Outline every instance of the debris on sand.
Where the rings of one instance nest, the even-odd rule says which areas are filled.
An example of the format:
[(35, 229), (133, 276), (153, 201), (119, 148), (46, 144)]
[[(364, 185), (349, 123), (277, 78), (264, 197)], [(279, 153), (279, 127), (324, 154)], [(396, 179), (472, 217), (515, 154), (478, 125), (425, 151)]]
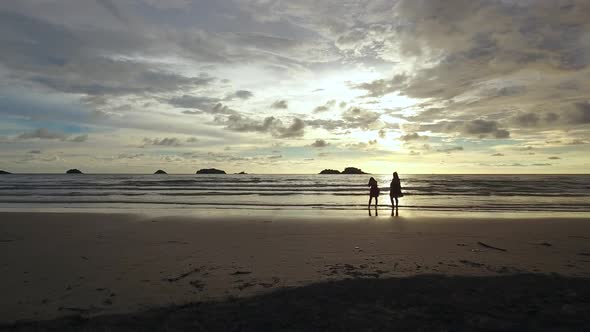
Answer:
[(484, 243), (480, 241), (476, 242), (481, 246), (491, 249), (502, 251), (506, 252), (508, 250), (506, 249), (505, 249), (497, 247)]
[(233, 275), (241, 275), (250, 274), (253, 272), (249, 271), (242, 271), (238, 270), (230, 274)]
[(200, 271), (200, 268), (196, 268), (192, 270), (182, 274), (176, 277), (162, 279), (169, 282), (175, 282), (185, 278), (194, 273), (196, 273)]

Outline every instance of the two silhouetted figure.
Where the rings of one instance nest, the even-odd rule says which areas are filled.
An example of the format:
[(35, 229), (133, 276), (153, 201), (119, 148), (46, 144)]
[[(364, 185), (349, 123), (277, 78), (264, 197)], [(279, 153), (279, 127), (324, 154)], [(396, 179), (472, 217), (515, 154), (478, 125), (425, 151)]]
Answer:
[[(396, 171), (393, 174), (393, 178), (390, 184), (390, 192), (389, 192), (392, 209), (392, 217), (395, 213), (396, 217), (400, 214), (398, 209), (399, 205), (398, 198), (403, 196), (401, 190), (401, 186), (399, 177)], [(370, 196), (368, 205), (369, 215), (371, 215), (371, 204), (374, 197), (375, 199), (375, 215), (378, 216), (378, 199), (380, 192), (377, 181), (372, 177), (369, 180), (368, 185), (370, 188)]]

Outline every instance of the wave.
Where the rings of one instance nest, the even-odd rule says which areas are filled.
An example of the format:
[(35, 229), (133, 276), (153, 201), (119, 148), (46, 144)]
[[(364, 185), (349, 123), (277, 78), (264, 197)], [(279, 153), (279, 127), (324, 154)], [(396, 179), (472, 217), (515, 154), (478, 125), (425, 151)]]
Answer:
[[(309, 208), (321, 209), (358, 210), (367, 210), (367, 204), (333, 204), (323, 203), (301, 204), (278, 204), (266, 203), (266, 204), (242, 202), (229, 203), (219, 202), (173, 202), (171, 201), (151, 202), (140, 200), (53, 200), (47, 201), (34, 202), (40, 205), (55, 204), (91, 204), (95, 205), (112, 204), (125, 204), (161, 206), (162, 205), (215, 207), (236, 209), (239, 208), (263, 208), (286, 209)], [(449, 211), (515, 211), (546, 212), (590, 212), (590, 206), (586, 205), (568, 204), (551, 205), (541, 204), (524, 204), (520, 205), (516, 204), (500, 205), (464, 206), (418, 205), (400, 204), (400, 208), (414, 210)], [(15, 200), (8, 203), (31, 203), (28, 201), (23, 201)], [(382, 204), (379, 208), (392, 208), (387, 204)]]

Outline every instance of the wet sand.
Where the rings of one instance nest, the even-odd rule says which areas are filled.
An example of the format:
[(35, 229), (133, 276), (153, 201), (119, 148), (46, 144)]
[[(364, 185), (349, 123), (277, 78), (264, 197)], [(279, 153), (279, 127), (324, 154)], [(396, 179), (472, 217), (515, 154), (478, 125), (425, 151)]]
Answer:
[[(329, 304), (342, 310), (357, 298), (358, 312), (369, 316), (374, 310), (382, 320), (384, 313), (390, 312), (390, 325), (367, 325), (379, 327), (396, 326), (411, 328), (417, 316), (400, 310), (404, 305), (420, 315), (430, 312), (424, 305), (416, 307), (430, 296), (435, 304), (448, 304), (448, 310), (470, 307), (473, 299), (466, 295), (470, 292), (484, 304), (479, 315), (465, 327), (498, 329), (513, 327), (515, 317), (503, 316), (498, 307), (508, 300), (527, 317), (526, 306), (542, 298), (532, 295), (546, 292), (544, 299), (549, 307), (540, 307), (532, 311), (540, 313), (549, 308), (560, 309), (549, 317), (562, 317), (567, 327), (578, 327), (566, 324), (569, 318), (587, 317), (590, 312), (585, 279), (590, 277), (590, 219), (553, 219), (389, 218), (295, 218), (266, 216), (241, 218), (155, 217), (142, 215), (53, 213), (0, 213), (0, 322), (47, 320), (65, 316), (96, 317), (86, 322), (88, 329), (102, 330), (111, 323), (165, 316), (160, 321), (184, 330), (178, 317), (190, 312), (192, 317), (210, 317), (209, 328), (231, 330), (229, 326), (214, 325), (236, 318), (242, 327), (261, 328), (266, 321), (259, 315), (244, 316), (231, 314), (243, 306), (257, 307), (260, 312), (274, 309), (267, 304), (280, 300), (292, 303), (277, 311), (278, 319), (285, 322), (305, 320), (313, 324), (306, 315), (321, 314), (324, 306)], [(31, 324), (4, 325), (10, 329), (44, 329), (55, 324), (65, 330), (78, 320), (59, 320), (39, 325)], [(313, 330), (315, 325), (289, 325), (299, 329)], [(129, 326), (141, 330), (163, 325)], [(207, 312), (231, 315), (232, 319), (218, 317)], [(496, 308), (496, 314), (485, 312), (487, 306)], [(442, 287), (439, 291), (427, 287), (434, 283)], [(398, 302), (388, 299), (399, 292)], [(411, 286), (425, 291), (410, 292)]]

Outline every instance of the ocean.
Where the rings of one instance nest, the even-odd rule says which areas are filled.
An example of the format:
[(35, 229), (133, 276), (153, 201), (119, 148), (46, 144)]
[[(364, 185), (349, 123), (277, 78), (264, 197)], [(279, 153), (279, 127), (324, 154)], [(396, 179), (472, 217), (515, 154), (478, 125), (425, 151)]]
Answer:
[[(17, 174), (0, 176), (0, 211), (69, 211), (74, 210), (119, 212), (160, 211), (165, 213), (215, 211), (219, 213), (243, 213), (247, 211), (257, 211), (263, 213), (274, 213), (280, 211), (298, 213), (325, 215), (340, 211), (349, 215), (366, 213), (369, 190), (367, 184), (370, 176), (376, 177), (382, 192), (379, 200), (381, 212), (390, 208), (388, 192), (391, 175), (191, 175), (70, 174)], [(428, 213), (432, 214), (481, 213), (519, 214), (587, 216), (590, 211), (590, 175), (402, 175), (401, 180), (404, 196), (400, 201), (400, 213)]]

